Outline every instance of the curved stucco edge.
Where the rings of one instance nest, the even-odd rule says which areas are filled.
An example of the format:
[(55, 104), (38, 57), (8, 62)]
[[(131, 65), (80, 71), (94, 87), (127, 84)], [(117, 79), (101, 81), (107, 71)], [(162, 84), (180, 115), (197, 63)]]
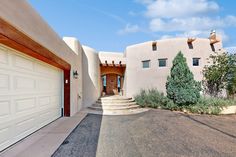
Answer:
[(83, 105), (83, 107), (91, 106), (92, 104), (96, 102), (96, 101), (100, 96), (100, 63), (99, 59), (98, 54), (95, 50), (87, 46), (82, 46), (83, 50), (82, 58), (83, 84), (82, 92), (83, 97), (82, 101)]

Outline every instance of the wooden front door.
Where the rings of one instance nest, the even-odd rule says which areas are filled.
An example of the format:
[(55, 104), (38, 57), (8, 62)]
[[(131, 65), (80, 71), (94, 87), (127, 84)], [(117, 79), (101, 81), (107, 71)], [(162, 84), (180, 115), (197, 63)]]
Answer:
[(116, 94), (117, 89), (118, 91), (117, 86), (117, 74), (107, 74), (106, 77), (106, 94), (108, 95), (112, 95)]

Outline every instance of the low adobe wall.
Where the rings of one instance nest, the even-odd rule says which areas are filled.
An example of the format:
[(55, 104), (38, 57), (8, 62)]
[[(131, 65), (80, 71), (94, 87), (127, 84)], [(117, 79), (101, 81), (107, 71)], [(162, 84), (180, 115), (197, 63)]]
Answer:
[(227, 114), (236, 114), (236, 105), (232, 106), (224, 107), (220, 114), (224, 114), (222, 115)]

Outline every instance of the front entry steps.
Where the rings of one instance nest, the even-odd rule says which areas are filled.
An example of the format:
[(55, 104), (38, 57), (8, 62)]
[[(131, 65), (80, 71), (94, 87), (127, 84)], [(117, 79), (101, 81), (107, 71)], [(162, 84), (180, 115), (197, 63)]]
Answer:
[(123, 96), (113, 95), (115, 96), (108, 96), (102, 97), (97, 100), (95, 104), (94, 104), (90, 107), (88, 107), (91, 113), (106, 115), (124, 115), (135, 114), (147, 111), (147, 109), (140, 108), (132, 98), (128, 98)]

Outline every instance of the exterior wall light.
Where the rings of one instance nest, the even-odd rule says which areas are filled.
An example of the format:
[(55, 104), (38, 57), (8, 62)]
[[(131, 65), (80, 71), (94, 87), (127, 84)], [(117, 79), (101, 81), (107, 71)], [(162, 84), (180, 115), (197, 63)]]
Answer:
[(74, 79), (78, 79), (78, 74), (77, 70), (75, 71), (73, 71), (73, 75)]

